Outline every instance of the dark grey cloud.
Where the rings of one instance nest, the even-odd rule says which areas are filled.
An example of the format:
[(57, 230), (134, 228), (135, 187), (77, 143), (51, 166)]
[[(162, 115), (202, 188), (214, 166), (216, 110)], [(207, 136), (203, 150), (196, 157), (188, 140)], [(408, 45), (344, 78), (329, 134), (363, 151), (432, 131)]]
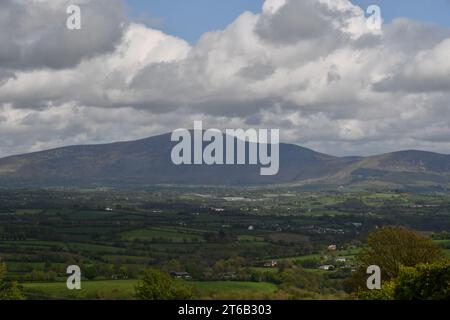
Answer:
[(243, 68), (239, 71), (239, 75), (249, 80), (258, 81), (267, 79), (270, 76), (276, 71), (275, 67), (269, 63), (257, 63), (250, 65)]
[[(47, 68), (60, 69), (73, 67), (86, 58), (112, 51), (121, 38), (123, 30), (123, 25), (127, 20), (125, 8), (121, 0), (109, 0), (71, 1), (67, 0), (55, 1), (40, 1), (2, 0), (0, 10), (0, 67), (6, 69), (32, 69)], [(66, 10), (70, 4), (79, 4), (81, 8), (82, 30), (68, 30), (65, 23), (68, 17)]]
[(450, 29), (438, 26), (438, 25), (420, 22), (405, 18), (397, 18), (389, 24), (385, 26), (382, 40), (384, 44), (393, 50), (397, 50), (409, 55), (413, 52), (429, 49), (433, 47), (438, 43), (450, 37)]
[(14, 73), (10, 71), (0, 69), (0, 86), (1, 86), (7, 81), (15, 77), (15, 73)]
[(394, 66), (389, 74), (381, 80), (374, 83), (373, 87), (375, 91), (384, 92), (394, 92), (417, 93), (450, 92), (450, 60), (448, 59), (450, 52), (450, 37), (437, 43), (429, 49), (417, 51), (413, 54), (408, 56), (400, 63)]
[(404, 92), (408, 93), (445, 92), (450, 92), (450, 75), (438, 77), (434, 76), (430, 77), (414, 77), (414, 75), (400, 74), (396, 74), (373, 84), (373, 89), (380, 92)]
[(244, 13), (223, 30), (206, 33), (195, 46), (149, 27), (148, 23), (140, 24), (127, 20), (122, 0), (78, 0), (83, 10), (83, 31), (71, 32), (65, 28), (65, 7), (69, 0), (51, 1), (4, 0), (0, 2), (0, 43), (0, 74), (0, 133), (3, 138), (0, 148), (0, 155), (37, 150), (69, 144), (94, 143), (133, 139), (166, 132), (182, 127), (191, 128), (194, 120), (203, 120), (205, 126), (220, 128), (280, 128), (283, 141), (300, 144), (334, 154), (367, 154), (411, 148), (450, 152), (449, 126), (450, 74), (450, 29), (403, 19), (384, 25), (380, 32), (367, 30), (363, 11), (346, 0), (291, 0), (281, 7), (283, 0), (268, 0), (262, 14)]
[(286, 4), (278, 10), (275, 14), (263, 16), (258, 22), (256, 28), (256, 32), (261, 38), (281, 45), (294, 44), (300, 41), (313, 40), (330, 36), (335, 36), (339, 34), (333, 26), (333, 21), (339, 18), (338, 13), (329, 10), (327, 6), (317, 1), (306, 0), (304, 1), (288, 0)]

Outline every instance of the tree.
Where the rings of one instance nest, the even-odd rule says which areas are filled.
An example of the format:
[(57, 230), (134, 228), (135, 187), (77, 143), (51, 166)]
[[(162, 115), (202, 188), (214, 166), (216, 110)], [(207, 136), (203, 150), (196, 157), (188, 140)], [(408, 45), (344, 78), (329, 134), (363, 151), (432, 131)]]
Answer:
[(11, 281), (13, 282), (5, 283), (0, 290), (0, 300), (25, 300), (25, 296), (23, 294), (21, 289), (16, 281)]
[(443, 258), (443, 254), (441, 248), (430, 239), (423, 236), (415, 231), (402, 227), (389, 226), (376, 230), (369, 234), (366, 248), (358, 255), (357, 260), (358, 270), (346, 281), (345, 285), (348, 291), (355, 291), (366, 290), (367, 271), (367, 267), (371, 265), (376, 265), (380, 267), (382, 274), (382, 281), (386, 282), (397, 277), (402, 267), (414, 267), (420, 264), (437, 262)]
[(0, 300), (24, 300), (25, 298), (17, 283), (17, 282), (14, 281), (10, 282), (6, 281), (6, 271), (7, 273), (6, 265), (0, 261)]
[(0, 286), (3, 283), (5, 275), (6, 275), (6, 266), (0, 259)]
[(98, 276), (97, 269), (94, 265), (88, 264), (83, 267), (83, 273), (84, 277), (89, 280), (93, 280)]
[(431, 263), (440, 260), (443, 256), (441, 248), (430, 239), (425, 237), (414, 231), (403, 227), (388, 226), (377, 230), (368, 235), (368, 246), (359, 256), (359, 260), (364, 269), (371, 265), (377, 265), (381, 268), (384, 280), (389, 280), (396, 277), (399, 273), (401, 266), (413, 267), (421, 263)]
[(402, 267), (397, 278), (390, 281), (383, 285), (382, 290), (376, 290), (368, 292), (361, 292), (358, 298), (362, 299), (379, 300), (450, 300), (450, 260), (446, 260), (430, 264), (421, 264), (415, 267)]
[(142, 300), (185, 300), (192, 299), (193, 295), (193, 291), (191, 288), (181, 284), (175, 283), (169, 274), (153, 269), (149, 269), (145, 271), (143, 278), (135, 288), (136, 294), (136, 298)]
[(414, 268), (402, 268), (399, 276), (395, 281), (394, 298), (398, 300), (450, 300), (450, 261), (445, 261), (432, 264), (422, 264)]

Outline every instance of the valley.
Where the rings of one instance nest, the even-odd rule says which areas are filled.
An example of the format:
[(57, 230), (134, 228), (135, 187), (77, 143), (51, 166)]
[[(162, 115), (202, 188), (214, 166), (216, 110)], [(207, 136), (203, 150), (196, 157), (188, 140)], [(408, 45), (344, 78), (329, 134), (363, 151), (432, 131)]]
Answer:
[[(412, 193), (396, 191), (357, 191), (340, 188), (333, 191), (308, 191), (285, 188), (259, 189), (255, 188), (194, 187), (189, 188), (155, 187), (137, 191), (118, 189), (0, 189), (0, 256), (8, 271), (8, 277), (17, 280), (28, 299), (133, 299), (135, 287), (146, 268), (154, 268), (171, 274), (176, 282), (192, 287), (198, 299), (345, 299), (350, 297), (346, 280), (356, 268), (355, 257), (363, 247), (368, 233), (385, 225), (402, 225), (419, 231), (428, 237), (432, 237), (449, 255), (450, 245), (444, 234), (450, 229), (450, 196), (446, 193)], [(67, 265), (80, 265), (83, 277), (82, 291), (69, 291), (65, 286)]]

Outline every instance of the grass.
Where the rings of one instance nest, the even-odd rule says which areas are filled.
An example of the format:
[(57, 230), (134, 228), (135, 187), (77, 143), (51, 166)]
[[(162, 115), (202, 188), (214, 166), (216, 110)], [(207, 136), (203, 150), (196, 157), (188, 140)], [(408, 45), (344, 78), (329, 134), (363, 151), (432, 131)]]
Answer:
[(0, 241), (0, 246), (11, 246), (23, 248), (28, 249), (37, 249), (56, 248), (59, 250), (76, 250), (92, 252), (107, 252), (112, 254), (120, 252), (124, 250), (112, 246), (96, 244), (85, 243), (71, 242), (66, 243), (64, 242), (51, 241), (31, 240), (24, 240), (22, 241)]
[(312, 254), (308, 255), (298, 256), (286, 258), (280, 259), (277, 261), (285, 261), (290, 262), (303, 261), (313, 259), (321, 259), (322, 254)]
[(442, 246), (450, 246), (450, 240), (435, 240), (433, 241)]
[(157, 228), (151, 228), (149, 229), (140, 229), (124, 232), (121, 235), (122, 239), (128, 241), (132, 241), (137, 239), (142, 240), (148, 240), (148, 241), (160, 239), (176, 242), (193, 241), (201, 241), (202, 237), (197, 234), (182, 232), (178, 230), (174, 230)]
[(264, 241), (264, 237), (260, 236), (242, 235), (238, 235), (237, 239), (238, 241), (249, 242), (262, 242)]
[(277, 289), (276, 285), (270, 283), (258, 282), (249, 282), (227, 281), (213, 281), (211, 282), (192, 282), (193, 286), (203, 293), (220, 292), (227, 292), (239, 290), (240, 291), (244, 290), (251, 291), (262, 291), (268, 293), (273, 293)]
[(31, 297), (38, 298), (47, 296), (53, 299), (63, 300), (70, 299), (132, 299), (134, 292), (134, 288), (138, 281), (136, 280), (106, 280), (102, 281), (82, 281), (82, 290), (68, 290), (65, 282), (39, 283), (26, 283), (22, 284), (26, 293), (30, 294)]
[(448, 257), (450, 260), (450, 249), (445, 249), (447, 250), (443, 250), (446, 257)]
[[(132, 299), (134, 294), (134, 289), (139, 280), (105, 280), (103, 281), (82, 281), (82, 290), (78, 290), (71, 291), (67, 289), (65, 282), (39, 283), (23, 283), (22, 285), (26, 293), (35, 298), (48, 298), (61, 300), (70, 299)], [(277, 285), (266, 283), (223, 281), (206, 282), (192, 281), (176, 280), (177, 282), (187, 284), (195, 288), (198, 293), (201, 297), (207, 297), (213, 295), (229, 295), (246, 293), (271, 294), (277, 290)]]
[(103, 258), (109, 262), (115, 263), (118, 262), (121, 264), (129, 263), (134, 264), (141, 264), (145, 265), (148, 263), (149, 259), (148, 257), (137, 256), (123, 255), (104, 255)]

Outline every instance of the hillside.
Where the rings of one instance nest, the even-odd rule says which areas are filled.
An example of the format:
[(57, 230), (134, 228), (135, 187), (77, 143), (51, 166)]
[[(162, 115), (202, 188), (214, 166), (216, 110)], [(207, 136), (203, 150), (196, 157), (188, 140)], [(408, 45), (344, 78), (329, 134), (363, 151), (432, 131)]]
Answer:
[(450, 156), (436, 153), (417, 151), (406, 151), (368, 157), (336, 157), (291, 144), (280, 144), (280, 170), (277, 176), (260, 176), (260, 165), (231, 165), (213, 166), (201, 165), (177, 166), (172, 163), (170, 155), (174, 143), (170, 141), (170, 135), (166, 134), (140, 140), (98, 145), (72, 146), (0, 159), (0, 185), (5, 187), (20, 186), (136, 186), (165, 184), (180, 185), (258, 185), (290, 183), (328, 185), (382, 186), (393, 187), (416, 185), (450, 185)]
[(216, 185), (245, 185), (283, 183), (301, 180), (318, 178), (335, 173), (346, 166), (351, 161), (327, 155), (294, 145), (280, 144), (280, 170), (277, 176), (260, 176), (260, 165), (228, 165), (218, 166), (196, 165), (187, 165), (175, 166), (171, 160), (171, 150), (175, 143), (171, 142), (168, 134), (140, 140), (100, 145), (72, 146), (0, 159), (0, 185), (11, 185), (83, 186), (92, 185), (144, 185), (167, 184)]

